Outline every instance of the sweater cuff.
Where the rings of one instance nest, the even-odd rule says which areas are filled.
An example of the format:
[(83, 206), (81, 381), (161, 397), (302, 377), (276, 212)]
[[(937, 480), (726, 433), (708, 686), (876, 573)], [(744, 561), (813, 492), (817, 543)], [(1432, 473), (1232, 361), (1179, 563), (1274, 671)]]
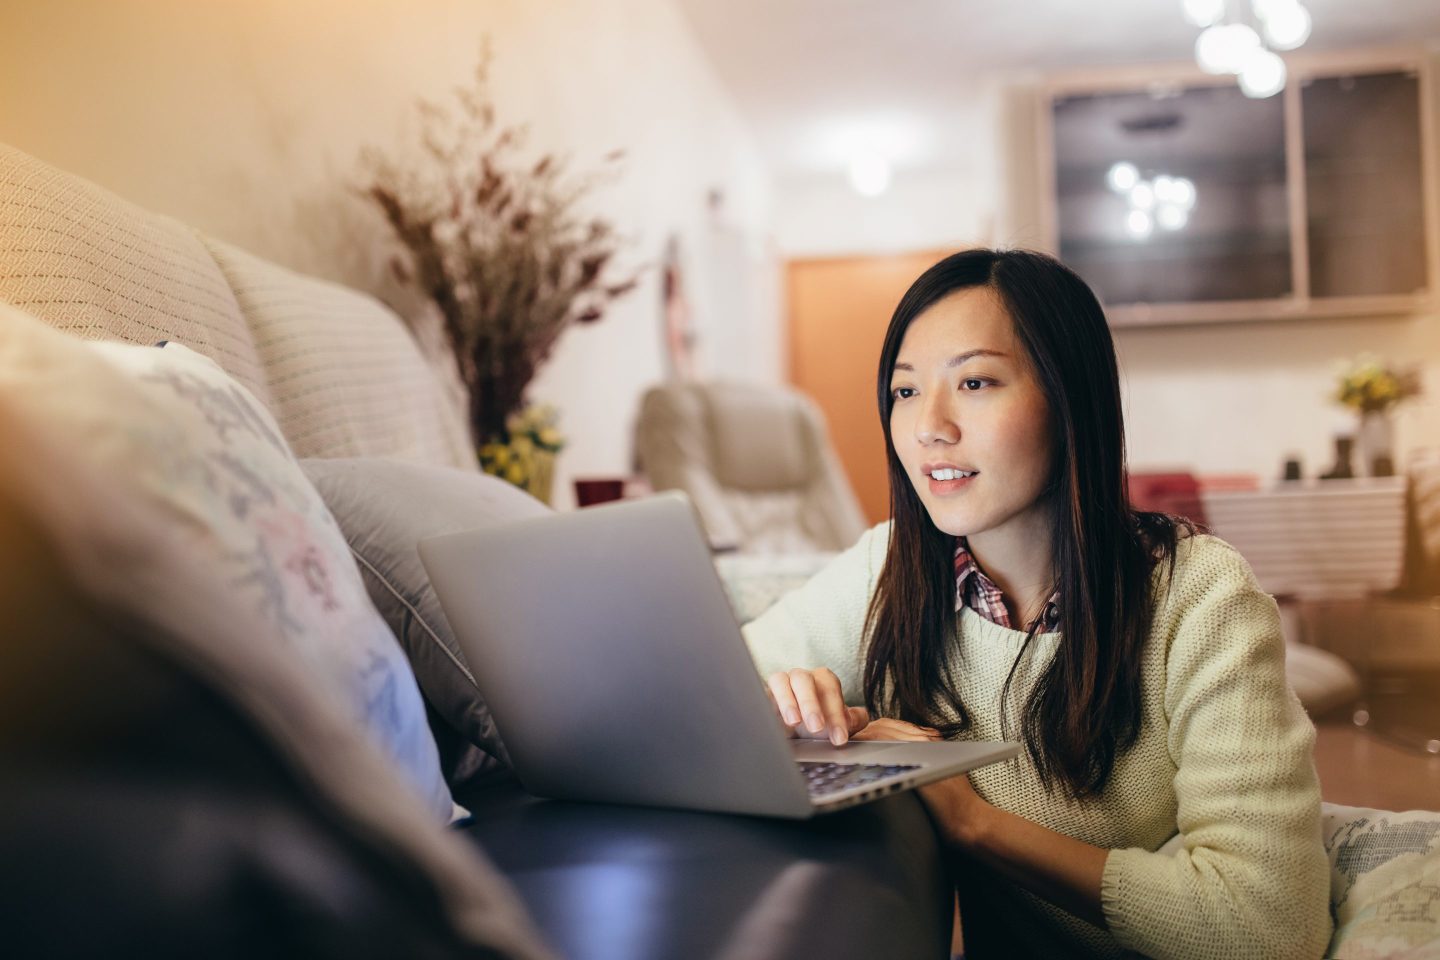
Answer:
[(1138, 848), (1130, 849), (1113, 849), (1109, 852), (1102, 872), (1101, 893), (1101, 908), (1108, 930), (1120, 946), (1129, 948), (1132, 934), (1124, 900), (1126, 878), (1134, 869), (1135, 857), (1146, 857), (1146, 852)]

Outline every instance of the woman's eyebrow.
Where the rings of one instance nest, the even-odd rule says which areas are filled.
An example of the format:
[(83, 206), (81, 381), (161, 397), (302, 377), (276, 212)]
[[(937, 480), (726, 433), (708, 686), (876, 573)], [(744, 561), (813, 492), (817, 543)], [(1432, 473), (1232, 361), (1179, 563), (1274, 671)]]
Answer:
[[(981, 348), (953, 356), (946, 364), (947, 369), (960, 366), (972, 359), (983, 356), (992, 357), (1008, 357), (1005, 352)], [(895, 362), (894, 369), (914, 372), (913, 365), (903, 362)]]

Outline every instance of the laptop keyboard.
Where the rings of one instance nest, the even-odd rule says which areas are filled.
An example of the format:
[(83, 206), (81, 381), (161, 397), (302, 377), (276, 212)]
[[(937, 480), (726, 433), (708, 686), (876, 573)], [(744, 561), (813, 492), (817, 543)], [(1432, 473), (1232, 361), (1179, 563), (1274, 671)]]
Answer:
[(806, 780), (809, 793), (812, 798), (820, 798), (851, 787), (864, 785), (902, 773), (918, 769), (918, 765), (895, 764), (891, 765), (808, 761), (797, 761)]

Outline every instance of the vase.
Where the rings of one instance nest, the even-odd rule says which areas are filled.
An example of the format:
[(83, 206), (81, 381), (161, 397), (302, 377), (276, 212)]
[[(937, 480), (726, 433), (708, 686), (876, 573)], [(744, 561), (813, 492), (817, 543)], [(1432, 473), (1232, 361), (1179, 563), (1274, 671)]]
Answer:
[(1389, 476), (1394, 474), (1394, 452), (1393, 422), (1388, 413), (1381, 411), (1366, 411), (1361, 414), (1356, 436), (1356, 445), (1359, 456), (1361, 474), (1367, 476)]
[(551, 503), (556, 456), (554, 452), (537, 448), (532, 455), (532, 468), (524, 486), (526, 492), (547, 505)]

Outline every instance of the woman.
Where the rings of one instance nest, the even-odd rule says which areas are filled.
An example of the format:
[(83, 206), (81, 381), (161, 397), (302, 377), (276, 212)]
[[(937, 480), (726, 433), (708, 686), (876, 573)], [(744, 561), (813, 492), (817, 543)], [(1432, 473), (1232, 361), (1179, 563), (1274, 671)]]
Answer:
[(1318, 787), (1312, 763), (1313, 728), (1286, 684), (1278, 611), (1234, 549), (1168, 516), (1131, 511), (1127, 500), (1121, 403), (1114, 350), (1102, 309), (1084, 281), (1055, 260), (1036, 253), (971, 250), (944, 259), (917, 279), (894, 312), (880, 356), (878, 396), (890, 471), (892, 520), (867, 532), (856, 545), (746, 628), (748, 642), (784, 721), (801, 735), (887, 739), (1019, 739), (1022, 755), (920, 791), (946, 845), (963, 855), (957, 871), (968, 956), (1116, 956), (1127, 950), (1158, 957), (1317, 957), (1329, 941), (1328, 869), (1320, 839)]

